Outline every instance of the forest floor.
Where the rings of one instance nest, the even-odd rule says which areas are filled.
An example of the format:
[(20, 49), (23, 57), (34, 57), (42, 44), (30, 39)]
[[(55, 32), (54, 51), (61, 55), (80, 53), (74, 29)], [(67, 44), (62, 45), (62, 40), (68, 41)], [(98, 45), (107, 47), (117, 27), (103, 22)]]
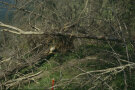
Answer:
[[(13, 79), (4, 82), (4, 84), (8, 90), (8, 88), (13, 89), (18, 89), (29, 90), (27, 89), (36, 90), (50, 90), (52, 87), (52, 81), (54, 78), (54, 86), (55, 90), (89, 90), (87, 89), (94, 90), (105, 90), (109, 89), (116, 90), (123, 90), (125, 87), (125, 81), (123, 72), (118, 64), (118, 62), (114, 57), (113, 55), (105, 53), (106, 49), (108, 51), (111, 49), (107, 46), (103, 46), (105, 47), (98, 46), (89, 45), (85, 46), (81, 46), (78, 50), (76, 50), (73, 52), (68, 52), (64, 54), (60, 53), (56, 53), (47, 60), (44, 62), (39, 64), (32, 67), (30, 66), (20, 70), (19, 73), (21, 74), (13, 74), (11, 78)], [(128, 90), (134, 90), (134, 87), (135, 83), (132, 82), (135, 81), (135, 77), (133, 74), (132, 76), (132, 80), (128, 78), (127, 78), (128, 86), (132, 88)], [(129, 78), (128, 69), (126, 69), (126, 72), (128, 76)], [(103, 51), (100, 50), (102, 49)], [(115, 68), (117, 69), (112, 69)]]

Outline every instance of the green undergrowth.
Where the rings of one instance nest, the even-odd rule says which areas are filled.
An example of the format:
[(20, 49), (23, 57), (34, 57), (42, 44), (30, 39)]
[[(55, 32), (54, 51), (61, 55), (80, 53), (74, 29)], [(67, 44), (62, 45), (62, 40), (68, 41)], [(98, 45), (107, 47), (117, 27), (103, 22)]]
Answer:
[[(82, 86), (76, 83), (81, 82), (81, 78), (80, 80), (75, 80), (74, 83), (67, 85), (66, 81), (71, 79), (75, 77), (77, 75), (83, 72), (74, 66), (76, 66), (86, 71), (90, 71), (94, 70), (105, 69), (117, 66), (113, 64), (113, 63), (117, 63), (112, 61), (116, 59), (110, 56), (102, 52), (105, 51), (112, 51), (111, 47), (108, 45), (88, 45), (84, 46), (80, 46), (79, 49), (73, 50), (75, 51), (64, 53), (66, 54), (59, 53), (55, 53), (55, 55), (51, 57), (48, 61), (40, 65), (40, 66), (32, 70), (36, 70), (33, 72), (35, 73), (42, 70), (48, 73), (45, 73), (43, 77), (40, 78), (42, 79), (37, 80), (36, 83), (34, 82), (27, 84), (21, 86), (20, 89), (27, 90), (29, 89), (34, 90), (50, 90), (47, 88), (51, 87), (52, 78), (53, 79), (55, 80), (55, 84), (59, 86), (54, 90), (87, 90), (90, 88), (90, 84), (83, 86)], [(123, 90), (124, 86), (124, 81), (123, 74), (119, 74), (113, 77), (113, 81), (111, 83), (112, 87), (116, 90)], [(78, 59), (82, 59), (89, 56), (96, 57), (99, 59), (105, 57), (103, 58), (108, 60), (105, 62), (98, 60), (90, 60), (82, 61)], [(118, 48), (118, 46), (114, 46), (115, 51), (121, 53), (121, 55), (124, 51), (124, 48)], [(25, 73), (30, 68), (26, 68), (22, 70), (21, 73)], [(132, 81), (131, 81), (129, 77), (127, 83), (131, 84)], [(135, 81), (135, 76), (132, 76), (134, 79), (131, 80)], [(131, 87), (133, 88), (134, 83), (132, 83)], [(95, 89), (98, 90), (103, 90), (101, 89)], [(130, 89), (128, 90), (132, 90), (134, 89)], [(112, 63), (110, 63), (111, 61)], [(106, 90), (105, 88), (104, 90)], [(130, 47), (129, 48), (130, 50)]]

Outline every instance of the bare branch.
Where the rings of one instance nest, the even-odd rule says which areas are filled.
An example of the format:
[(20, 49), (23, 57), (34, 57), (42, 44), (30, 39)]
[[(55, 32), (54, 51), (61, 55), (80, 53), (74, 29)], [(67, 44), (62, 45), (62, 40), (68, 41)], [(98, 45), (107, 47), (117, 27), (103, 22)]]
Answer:
[(0, 27), (8, 28), (10, 29), (4, 29), (0, 31), (6, 31), (16, 34), (23, 34), (27, 35), (32, 34), (44, 34), (44, 32), (39, 32), (29, 31), (25, 31), (19, 28), (9, 25), (5, 24), (1, 22), (0, 23)]

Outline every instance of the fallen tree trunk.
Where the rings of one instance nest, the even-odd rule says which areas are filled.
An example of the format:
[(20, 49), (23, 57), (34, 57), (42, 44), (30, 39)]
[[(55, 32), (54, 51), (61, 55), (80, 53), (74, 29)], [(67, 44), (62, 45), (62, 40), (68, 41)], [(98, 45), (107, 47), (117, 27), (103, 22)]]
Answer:
[(55, 30), (53, 30), (54, 32), (49, 33), (51, 32), (42, 32), (42, 30), (39, 30), (39, 32), (31, 31), (25, 31), (19, 28), (9, 25), (5, 24), (1, 22), (0, 23), (0, 27), (2, 27), (7, 28), (0, 31), (4, 31), (16, 34), (23, 35), (42, 35), (55, 36), (59, 36), (57, 37), (62, 36), (64, 36), (76, 38), (82, 38), (91, 39), (100, 40), (111, 41), (122, 42), (122, 39), (121, 39), (114, 37), (99, 36), (93, 36), (85, 34), (86, 35), (78, 35), (70, 33), (60, 32), (55, 32)]
[(11, 88), (23, 83), (26, 83), (30, 81), (34, 81), (36, 78), (36, 80), (40, 78), (43, 74), (43, 71), (40, 71), (40, 72), (33, 74), (26, 74), (26, 75), (16, 79), (10, 80), (2, 84), (2, 86), (6, 87), (6, 90), (10, 88), (11, 90)]

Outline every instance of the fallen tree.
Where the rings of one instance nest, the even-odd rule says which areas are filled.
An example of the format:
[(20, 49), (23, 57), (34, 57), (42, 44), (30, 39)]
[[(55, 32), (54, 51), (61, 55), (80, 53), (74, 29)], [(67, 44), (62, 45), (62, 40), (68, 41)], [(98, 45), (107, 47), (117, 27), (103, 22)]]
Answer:
[(76, 38), (84, 38), (89, 39), (102, 40), (109, 41), (122, 42), (122, 39), (119, 39), (115, 37), (110, 37), (100, 36), (96, 36), (86, 35), (88, 34), (84, 35), (78, 35), (70, 33), (58, 32), (54, 32), (56, 31), (49, 33), (51, 32), (43, 32), (40, 30), (39, 32), (35, 31), (37, 32), (31, 31), (25, 31), (16, 27), (2, 23), (1, 21), (0, 23), (0, 27), (9, 28), (7, 29), (2, 29), (1, 31), (9, 32), (12, 33), (22, 35), (46, 35), (51, 36), (49, 35), (54, 36), (59, 36), (57, 37), (62, 36), (66, 36)]

